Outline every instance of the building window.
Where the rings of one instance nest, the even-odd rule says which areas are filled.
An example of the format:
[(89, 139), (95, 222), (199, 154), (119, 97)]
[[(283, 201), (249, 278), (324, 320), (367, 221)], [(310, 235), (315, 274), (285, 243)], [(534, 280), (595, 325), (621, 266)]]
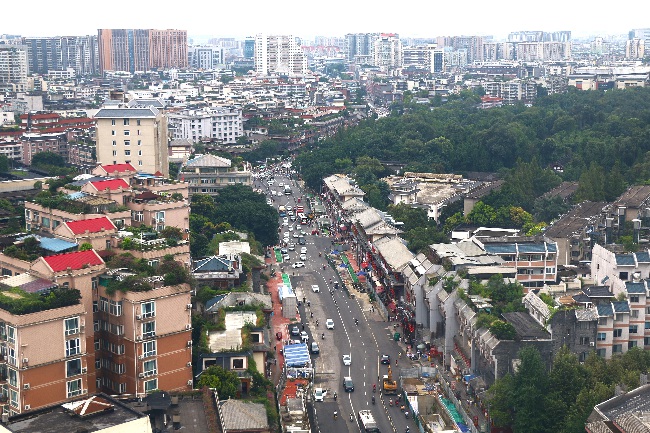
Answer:
[(10, 405), (14, 407), (18, 407), (18, 392), (14, 390), (10, 390)]
[(143, 372), (145, 376), (150, 376), (157, 375), (157, 362), (156, 358), (151, 360), (145, 361), (143, 364)]
[(79, 333), (79, 318), (77, 317), (72, 317), (74, 318), (65, 319), (65, 334), (66, 336), (73, 335)]
[(590, 338), (588, 337), (582, 336), (581, 338), (580, 336), (579, 343), (581, 345), (588, 345), (590, 341)]
[(650, 344), (650, 337), (644, 337), (644, 346), (649, 346)]
[(111, 125), (116, 125), (116, 120), (115, 119), (111, 119)]
[(631, 310), (631, 317), (634, 318), (638, 318), (639, 316), (639, 310)]
[(142, 317), (144, 318), (148, 318), (155, 317), (155, 301), (151, 301), (147, 302), (141, 303), (141, 309)]
[(116, 142), (117, 144), (116, 140), (113, 140), (112, 143), (113, 146), (116, 146)]
[(143, 164), (143, 163), (140, 159), (138, 162), (139, 167), (140, 166), (144, 165)]
[(137, 127), (138, 126), (142, 125), (141, 124), (141, 120), (140, 119), (136, 120)]
[(15, 344), (16, 342), (15, 337), (16, 339), (16, 328), (12, 326), (8, 325), (6, 326), (7, 342), (11, 344)]
[(637, 341), (633, 340), (628, 342), (628, 349), (631, 349), (637, 346)]
[(621, 353), (622, 351), (622, 346), (621, 344), (617, 344), (612, 346), (612, 352), (615, 353)]
[(233, 358), (232, 361), (232, 368), (235, 369), (244, 369), (244, 358)]
[(129, 136), (130, 134), (130, 130), (125, 130), (123, 131), (124, 135), (125, 136)]
[(138, 150), (138, 156), (142, 156), (142, 151), (140, 150)]
[(66, 377), (70, 377), (75, 376), (81, 374), (81, 360), (82, 359), (79, 358), (67, 361), (66, 362)]
[(142, 337), (145, 338), (150, 338), (155, 337), (155, 321), (150, 321), (152, 322), (147, 322), (142, 324)]
[(639, 301), (639, 296), (637, 295), (633, 295), (629, 297), (629, 302), (634, 303), (638, 303)]
[(81, 394), (82, 392), (82, 382), (81, 378), (78, 379), (70, 381), (67, 382), (67, 398), (70, 398)]
[(124, 146), (130, 146), (130, 140), (124, 140)]
[(126, 388), (126, 383), (120, 383), (119, 386), (119, 393), (122, 394), (126, 393), (127, 387)]
[(613, 337), (616, 338), (620, 338), (622, 335), (622, 329), (614, 329), (613, 333)]
[(155, 390), (157, 390), (158, 386), (157, 385), (157, 379), (154, 379), (144, 382), (144, 386), (146, 394), (147, 393), (149, 393)]
[(634, 334), (638, 333), (638, 325), (630, 325), (629, 328), (629, 333)]
[(115, 136), (116, 135), (116, 131), (114, 130), (112, 130), (111, 133), (112, 136)]
[(123, 119), (123, 124), (124, 126), (128, 126), (129, 124), (129, 119)]
[(130, 156), (130, 150), (128, 149), (126, 150), (125, 151), (125, 156)]
[(606, 333), (602, 332), (598, 333), (597, 334), (597, 341), (605, 341), (606, 339)]
[(113, 150), (112, 154), (113, 152), (113, 156), (117, 156), (117, 151)]
[(74, 339), (66, 340), (65, 347), (66, 357), (74, 356), (80, 354), (80, 340), (81, 339), (78, 338)]
[(141, 140), (137, 140), (137, 144), (139, 147), (142, 143), (142, 141)]
[(18, 378), (17, 371), (12, 369), (8, 369), (8, 374), (9, 384), (14, 387), (18, 387), (18, 383), (17, 376)]
[(144, 358), (149, 357), (156, 356), (157, 352), (156, 342), (154, 339), (153, 341), (149, 341), (145, 342), (142, 343), (143, 355)]
[(109, 300), (109, 314), (116, 316), (121, 316), (122, 314), (122, 303), (121, 301), (117, 301)]

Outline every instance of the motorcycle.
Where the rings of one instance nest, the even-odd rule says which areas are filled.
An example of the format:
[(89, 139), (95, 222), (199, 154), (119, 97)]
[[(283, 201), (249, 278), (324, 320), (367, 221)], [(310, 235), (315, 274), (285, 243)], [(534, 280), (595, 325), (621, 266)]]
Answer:
[(375, 396), (372, 396), (372, 403), (374, 406), (375, 402)]
[(333, 397), (336, 402), (337, 399), (337, 394), (338, 393), (334, 392)]
[(322, 333), (322, 338), (324, 341), (325, 337), (325, 333)]

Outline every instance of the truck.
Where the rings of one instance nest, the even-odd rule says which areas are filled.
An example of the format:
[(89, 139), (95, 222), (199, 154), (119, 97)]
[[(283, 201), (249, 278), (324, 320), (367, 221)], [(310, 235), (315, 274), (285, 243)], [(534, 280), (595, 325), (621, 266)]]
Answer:
[(365, 433), (380, 433), (371, 411), (369, 410), (360, 410), (358, 413), (358, 417), (361, 424)]
[(292, 193), (291, 187), (289, 185), (285, 185), (284, 188), (284, 194), (287, 195), (291, 195)]
[(397, 395), (397, 382), (393, 379), (391, 366), (389, 364), (388, 369), (388, 374), (383, 376), (382, 384), (383, 390), (383, 394), (388, 395)]
[(279, 216), (282, 217), (286, 216), (286, 210), (285, 206), (279, 206), (278, 210), (279, 212)]

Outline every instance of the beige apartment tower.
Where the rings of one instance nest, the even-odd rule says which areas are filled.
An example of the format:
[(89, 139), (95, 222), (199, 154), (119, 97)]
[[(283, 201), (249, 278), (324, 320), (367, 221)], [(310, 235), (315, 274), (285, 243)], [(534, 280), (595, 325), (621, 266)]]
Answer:
[(154, 107), (128, 106), (122, 104), (115, 106), (106, 106), (100, 109), (95, 116), (96, 122), (97, 158), (99, 164), (107, 165), (116, 164), (130, 164), (139, 172), (154, 174), (158, 172), (165, 177), (169, 176), (168, 157), (168, 134), (166, 117)]

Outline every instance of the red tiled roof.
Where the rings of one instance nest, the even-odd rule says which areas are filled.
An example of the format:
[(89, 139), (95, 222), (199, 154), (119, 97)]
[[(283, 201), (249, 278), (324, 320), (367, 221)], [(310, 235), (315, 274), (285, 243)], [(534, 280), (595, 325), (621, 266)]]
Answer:
[(27, 119), (29, 115), (30, 119), (51, 119), (60, 118), (59, 114), (53, 113), (42, 113), (40, 114), (30, 114), (32, 115), (24, 114), (20, 115), (20, 119)]
[(97, 253), (93, 250), (87, 250), (85, 251), (80, 251), (43, 257), (43, 259), (54, 272), (58, 272), (63, 271), (69, 268), (73, 270), (77, 270), (82, 268), (87, 265), (91, 266), (100, 265), (104, 263)]
[(125, 163), (127, 164), (121, 164), (101, 165), (101, 167), (108, 173), (121, 172), (130, 171), (134, 172), (136, 171), (134, 167), (129, 163)]
[(129, 187), (128, 183), (122, 179), (110, 179), (110, 180), (91, 182), (91, 183), (98, 191), (102, 191), (107, 188), (112, 191), (117, 189), (121, 187), (123, 189), (128, 189)]
[(103, 230), (115, 230), (116, 228), (112, 222), (106, 217), (100, 217), (96, 218), (84, 220), (72, 221), (65, 223), (70, 229), (74, 234), (84, 234), (87, 230), (91, 233), (95, 233), (99, 232)]

